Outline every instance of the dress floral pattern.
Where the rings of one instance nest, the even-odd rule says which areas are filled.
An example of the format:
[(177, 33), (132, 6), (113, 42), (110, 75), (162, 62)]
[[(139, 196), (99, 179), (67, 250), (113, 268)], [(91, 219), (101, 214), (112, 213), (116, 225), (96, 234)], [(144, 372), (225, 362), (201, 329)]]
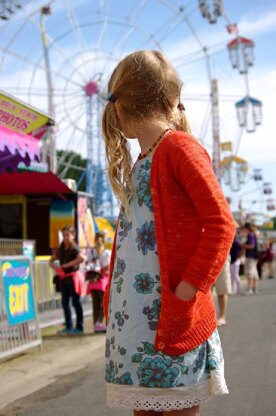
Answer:
[[(176, 392), (178, 406), (169, 409), (181, 409), (199, 403), (207, 398), (212, 392), (211, 385), (212, 373), (220, 374), (220, 385), (216, 384), (216, 390), (220, 393), (227, 393), (223, 372), (223, 356), (219, 336), (217, 331), (203, 344), (191, 351), (179, 356), (171, 356), (154, 349), (155, 332), (157, 327), (161, 304), (161, 283), (156, 241), (152, 199), (150, 189), (150, 177), (151, 157), (136, 162), (133, 172), (133, 180), (135, 188), (135, 194), (131, 197), (130, 208), (127, 212), (121, 211), (119, 218), (115, 263), (109, 302), (109, 320), (107, 329), (106, 348), (106, 364), (105, 377), (108, 388), (107, 393), (108, 404), (113, 407), (127, 407), (139, 410), (145, 410), (144, 399), (148, 400), (146, 410), (156, 410), (156, 407), (149, 405), (157, 389), (162, 389), (164, 405), (161, 409), (159, 404), (158, 410), (167, 410), (166, 395), (168, 391), (168, 401), (172, 401), (170, 392)], [(131, 392), (135, 392), (135, 399), (130, 400)], [(199, 386), (198, 392), (195, 396), (195, 386)], [(191, 402), (191, 392), (196, 399)], [(142, 391), (141, 401), (139, 397), (139, 391)]]

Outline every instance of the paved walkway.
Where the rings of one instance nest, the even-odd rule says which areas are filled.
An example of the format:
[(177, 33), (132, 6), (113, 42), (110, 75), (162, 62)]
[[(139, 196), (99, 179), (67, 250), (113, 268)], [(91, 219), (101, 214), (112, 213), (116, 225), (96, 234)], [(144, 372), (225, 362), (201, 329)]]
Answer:
[[(0, 375), (0, 416), (48, 416), (52, 415), (65, 416), (75, 415), (82, 416), (131, 416), (131, 411), (110, 410), (106, 406), (103, 374), (104, 358), (104, 335), (91, 335), (92, 325), (89, 319), (86, 328), (87, 336), (69, 339), (57, 337), (51, 328), (44, 335), (44, 345), (41, 352), (37, 350), (20, 357), (1, 364)], [(229, 304), (228, 324), (219, 330), (224, 348), (226, 364), (226, 377), (231, 395), (212, 399), (202, 409), (201, 416), (276, 416), (276, 358), (276, 280), (265, 280), (261, 282), (259, 296), (231, 296)]]

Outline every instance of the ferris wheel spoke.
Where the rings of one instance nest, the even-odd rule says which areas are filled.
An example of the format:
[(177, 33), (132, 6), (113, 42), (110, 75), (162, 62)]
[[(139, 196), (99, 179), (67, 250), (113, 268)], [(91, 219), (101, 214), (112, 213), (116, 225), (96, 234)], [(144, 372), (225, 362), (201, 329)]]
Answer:
[[(61, 172), (59, 176), (64, 179), (69, 169), (69, 166), (65, 166), (65, 167)], [(83, 138), (85, 134), (84, 131), (80, 136), (80, 137), (76, 144), (77, 146), (78, 149), (79, 147), (83, 141)], [(74, 153), (76, 152), (73, 152), (73, 153), (70, 157), (67, 163), (70, 164), (72, 164), (72, 162), (76, 155)]]
[[(174, 31), (183, 23), (181, 20), (177, 23), (175, 21), (175, 16), (172, 16), (156, 30), (152, 35), (152, 37), (156, 38), (156, 39), (160, 45), (161, 41)], [(138, 48), (144, 48), (147, 44), (149, 40), (148, 39), (141, 44), (140, 44)], [(157, 36), (160, 35), (160, 37)]]
[[(67, 103), (66, 109), (64, 103), (59, 107), (58, 108), (58, 113), (56, 114), (63, 114), (63, 116), (59, 119), (59, 123), (62, 122), (67, 119), (68, 120), (70, 119), (70, 115), (67, 112), (73, 109), (74, 110), (78, 111), (78, 113), (79, 115), (82, 110), (82, 113), (84, 108), (83, 104), (83, 100), (81, 103), (78, 99), (78, 101), (71, 102), (71, 103), (69, 106)], [(78, 118), (75, 119), (77, 120), (71, 120), (73, 124), (72, 125), (77, 121), (78, 121)], [(68, 123), (69, 127), (71, 124), (72, 123)], [(79, 105), (77, 104), (80, 103)]]
[(67, 94), (62, 91), (59, 95), (59, 101), (57, 101), (58, 105), (56, 106), (60, 106), (64, 105), (64, 100), (66, 100), (66, 102), (70, 102), (75, 99), (77, 101), (83, 100), (84, 96), (84, 94), (81, 90), (80, 92), (76, 91), (73, 93)]
[[(40, 59), (38, 62), (33, 65), (33, 69), (31, 75), (30, 83), (29, 86), (28, 97), (30, 100), (31, 94), (31, 92), (33, 88), (33, 84), (34, 84), (37, 71), (38, 68), (41, 69), (45, 70), (44, 65), (43, 67), (41, 63), (40, 65)], [(60, 71), (52, 71), (51, 69), (51, 74), (56, 76), (59, 77), (67, 82), (68, 81), (73, 84), (77, 87), (80, 87), (80, 85), (73, 80), (72, 79), (68, 80), (68, 77), (64, 76)], [(55, 91), (55, 86), (53, 86), (53, 88), (52, 95)], [(49, 92), (47, 89), (47, 94), (49, 94)]]
[[(175, 16), (173, 16), (170, 20), (170, 21), (164, 24), (164, 32), (160, 38), (158, 38), (158, 41), (161, 42), (174, 32), (183, 24), (183, 21), (181, 19), (180, 21), (176, 23), (175, 18)], [(193, 11), (188, 14), (190, 15), (186, 15), (186, 19), (187, 18), (197, 9), (194, 9)], [(179, 14), (178, 12), (178, 16), (179, 18)]]
[[(135, 19), (135, 21), (138, 21), (142, 14), (142, 7), (149, 1), (147, 0), (140, 0), (140, 2), (136, 1), (137, 2), (134, 2), (133, 6), (130, 10), (130, 11), (126, 17), (126, 20), (130, 21)], [(136, 11), (138, 11), (138, 14), (135, 16)]]
[(205, 115), (205, 116), (202, 123), (199, 135), (199, 137), (203, 145), (205, 144), (204, 140), (206, 137), (207, 132), (210, 120), (211, 120), (211, 105), (210, 101), (209, 101), (206, 108)]
[[(11, 47), (13, 43), (18, 37), (23, 29), (24, 29), (28, 22), (28, 21), (27, 17), (23, 22), (22, 24), (15, 33), (6, 46), (6, 49), (12, 48)], [(5, 53), (4, 55), (3, 53), (0, 62), (0, 72), (3, 65), (5, 57)]]
[(77, 107), (76, 104), (71, 104), (71, 106), (68, 106), (67, 109), (67, 114), (64, 109), (60, 109), (54, 113), (59, 120), (59, 124), (60, 123), (65, 120), (69, 120), (69, 118), (68, 114), (69, 112), (72, 118), (72, 115), (78, 114), (79, 115), (78, 119), (76, 116), (76, 120), (77, 120), (81, 117), (83, 110), (83, 106), (81, 105)]
[(242, 136), (244, 132), (245, 128), (246, 127), (240, 127), (237, 135), (237, 139), (235, 140), (237, 143), (235, 151), (235, 155), (239, 154), (238, 153), (241, 142)]
[(68, 4), (67, 5), (67, 9), (68, 19), (72, 29), (72, 33), (73, 33), (76, 40), (81, 57), (83, 62), (85, 63), (86, 59), (85, 55), (89, 53), (90, 52), (87, 45), (83, 35), (82, 34), (79, 22), (77, 16), (75, 12), (72, 4), (72, 0), (69, 0)]
[[(143, 8), (149, 0), (140, 0), (140, 2), (135, 2), (132, 8), (129, 13), (126, 17), (124, 26), (117, 37), (117, 38), (112, 49), (113, 50), (115, 51), (122, 47), (123, 44), (128, 40), (135, 30), (137, 30), (136, 27), (143, 12)], [(131, 16), (135, 14), (138, 9), (138, 13), (134, 16)], [(134, 21), (135, 21), (135, 24), (129, 22)], [(125, 27), (127, 30), (126, 34), (125, 32)]]
[[(66, 97), (66, 105), (74, 106), (75, 104), (76, 108), (79, 108), (79, 105), (77, 104), (80, 104), (84, 102), (84, 95), (77, 95), (77, 97), (74, 93), (73, 95), (69, 96)], [(59, 101), (56, 105), (56, 108), (64, 108), (64, 94), (62, 97), (63, 99)]]
[[(53, 49), (64, 59), (64, 63), (68, 64), (73, 68), (74, 68), (69, 57), (66, 57), (65, 53), (64, 53), (62, 48), (60, 48), (55, 40), (56, 39), (53, 39), (51, 35), (47, 34), (47, 37), (49, 41), (49, 45), (48, 49), (54, 48)], [(34, 25), (39, 32), (42, 35), (41, 28), (33, 18), (31, 15), (27, 15), (27, 17), (32, 24)], [(85, 82), (85, 80), (82, 75), (83, 74), (79, 73), (80, 78)]]
[(99, 50), (100, 50), (100, 46), (103, 44), (103, 40), (106, 32), (106, 30), (108, 26), (108, 20), (107, 16), (105, 16), (103, 24), (97, 40), (95, 47), (96, 51)]
[[(205, 44), (204, 46), (197, 34), (190, 22), (186, 15), (184, 13), (184, 9), (182, 13), (181, 11), (181, 15), (180, 18), (185, 22), (188, 27), (199, 45), (204, 51), (205, 48)], [(179, 14), (179, 9), (171, 4), (168, 0), (159, 0), (165, 5), (176, 13), (178, 12)]]
[[(30, 64), (33, 68), (34, 67), (38, 68), (44, 71), (45, 70), (44, 66), (32, 60), (26, 56), (23, 56), (16, 52), (9, 49), (3, 48), (0, 45), (0, 51), (16, 58), (23, 62)], [(62, 74), (55, 71), (51, 71), (53, 75), (55, 75), (67, 81), (68, 78)], [(78, 87), (82, 87), (82, 85), (72, 80), (70, 80), (71, 83)]]
[[(62, 109), (57, 113), (62, 115), (60, 119), (59, 118), (59, 123), (64, 122), (62, 121), (66, 120), (70, 122), (67, 124), (71, 125), (70, 124), (75, 126), (77, 130), (81, 130), (79, 126), (80, 119), (83, 114), (83, 106), (76, 107), (75, 103), (74, 105), (72, 104), (71, 106), (67, 106), (66, 109)], [(73, 118), (72, 113), (74, 111), (74, 116)], [(76, 115), (77, 113), (77, 117)]]
[(125, 34), (120, 36), (119, 39), (114, 45), (112, 49), (115, 53), (121, 48), (124, 43), (128, 40), (135, 30), (135, 27), (133, 26), (129, 27), (128, 25), (128, 30)]
[[(71, 134), (68, 141), (67, 142), (65, 147), (63, 147), (63, 153), (59, 161), (59, 163), (63, 163), (66, 157), (70, 151), (74, 151), (74, 148), (72, 148), (72, 141), (76, 136), (76, 130), (74, 126), (73, 127), (72, 131), (71, 129)], [(65, 128), (63, 132), (64, 135), (67, 132), (68, 128)]]
[(98, 3), (98, 11), (96, 11), (100, 14), (104, 14), (104, 15), (108, 13), (108, 6), (106, 0), (99, 0)]

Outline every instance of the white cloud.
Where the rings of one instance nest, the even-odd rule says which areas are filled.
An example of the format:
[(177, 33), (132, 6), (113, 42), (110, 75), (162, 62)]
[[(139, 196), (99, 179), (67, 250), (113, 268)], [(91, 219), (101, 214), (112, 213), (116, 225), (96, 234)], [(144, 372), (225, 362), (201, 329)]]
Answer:
[(246, 16), (241, 19), (238, 26), (241, 34), (247, 36), (251, 36), (255, 37), (262, 34), (273, 31), (274, 32), (276, 28), (276, 11), (275, 9), (257, 17), (255, 16), (250, 16), (250, 19)]

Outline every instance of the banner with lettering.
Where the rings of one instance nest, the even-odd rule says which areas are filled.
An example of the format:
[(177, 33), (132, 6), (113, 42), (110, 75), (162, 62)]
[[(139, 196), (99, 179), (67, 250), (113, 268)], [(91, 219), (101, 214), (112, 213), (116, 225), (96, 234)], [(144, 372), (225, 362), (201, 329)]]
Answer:
[(35, 319), (36, 317), (32, 281), (30, 263), (28, 259), (9, 259), (5, 260), (1, 260), (1, 267), (4, 287), (8, 325), (14, 325), (21, 324)]
[(0, 125), (4, 126), (14, 131), (32, 135), (37, 138), (40, 138), (44, 135), (48, 128), (48, 124), (53, 124), (53, 122), (48, 115), (43, 112), (20, 100), (0, 90)]

